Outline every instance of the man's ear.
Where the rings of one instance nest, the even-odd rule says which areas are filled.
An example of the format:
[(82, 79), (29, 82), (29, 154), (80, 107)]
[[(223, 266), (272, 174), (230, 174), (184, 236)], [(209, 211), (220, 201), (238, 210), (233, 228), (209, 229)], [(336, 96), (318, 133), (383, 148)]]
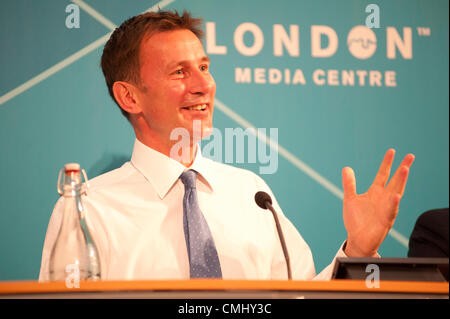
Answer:
[(131, 114), (136, 114), (142, 111), (138, 102), (138, 95), (139, 89), (135, 86), (127, 82), (120, 81), (116, 81), (113, 85), (113, 93), (116, 100), (122, 109)]

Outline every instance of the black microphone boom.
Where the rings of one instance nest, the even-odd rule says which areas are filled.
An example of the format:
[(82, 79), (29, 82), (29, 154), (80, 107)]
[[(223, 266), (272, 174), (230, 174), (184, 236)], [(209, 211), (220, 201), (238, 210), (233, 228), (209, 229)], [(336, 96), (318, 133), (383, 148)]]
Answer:
[(262, 191), (260, 191), (255, 194), (255, 201), (260, 208), (267, 209), (271, 211), (274, 218), (278, 234), (284, 255), (286, 262), (287, 267), (288, 279), (290, 280), (292, 279), (291, 272), (290, 260), (288, 252), (283, 234), (279, 220), (277, 215), (272, 205), (272, 201), (270, 195)]

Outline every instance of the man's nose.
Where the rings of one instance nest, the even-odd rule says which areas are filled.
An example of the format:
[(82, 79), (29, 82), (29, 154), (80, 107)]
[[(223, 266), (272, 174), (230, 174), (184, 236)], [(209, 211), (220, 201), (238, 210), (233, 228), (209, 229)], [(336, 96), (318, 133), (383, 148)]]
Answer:
[(214, 80), (211, 74), (203, 72), (199, 70), (193, 73), (190, 80), (190, 92), (191, 94), (202, 95), (208, 94), (213, 88), (215, 84)]

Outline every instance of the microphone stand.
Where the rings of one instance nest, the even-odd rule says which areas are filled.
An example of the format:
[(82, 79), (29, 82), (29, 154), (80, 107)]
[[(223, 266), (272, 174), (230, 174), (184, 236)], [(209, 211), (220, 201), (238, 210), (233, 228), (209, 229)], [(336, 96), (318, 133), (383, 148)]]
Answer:
[(279, 220), (277, 215), (273, 207), (269, 201), (265, 202), (266, 207), (270, 210), (273, 215), (275, 222), (277, 230), (281, 244), (284, 255), (286, 261), (288, 277), (288, 280), (292, 280), (290, 261), (290, 260), (286, 245)]

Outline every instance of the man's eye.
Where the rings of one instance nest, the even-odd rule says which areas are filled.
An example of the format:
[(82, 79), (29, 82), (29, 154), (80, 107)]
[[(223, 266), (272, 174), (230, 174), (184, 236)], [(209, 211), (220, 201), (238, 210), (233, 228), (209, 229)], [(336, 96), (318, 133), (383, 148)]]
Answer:
[(200, 68), (201, 71), (207, 71), (208, 69), (208, 65), (201, 65)]
[(182, 75), (184, 73), (183, 69), (178, 69), (176, 70), (175, 70), (173, 74), (180, 75)]

